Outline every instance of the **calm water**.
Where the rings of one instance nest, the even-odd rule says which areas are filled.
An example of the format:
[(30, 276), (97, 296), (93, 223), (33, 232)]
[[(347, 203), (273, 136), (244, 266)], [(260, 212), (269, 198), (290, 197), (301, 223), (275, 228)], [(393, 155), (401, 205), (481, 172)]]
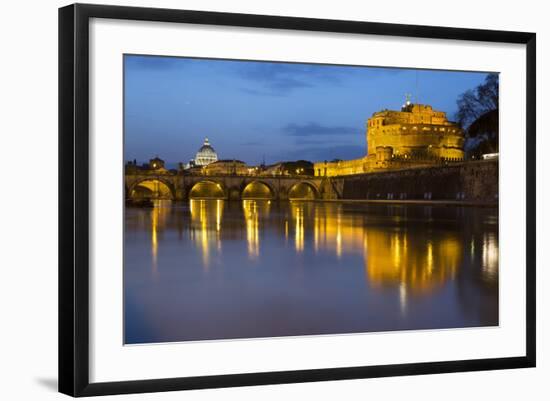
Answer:
[(498, 325), (498, 209), (492, 208), (299, 202), (192, 200), (185, 203), (161, 203), (152, 209), (127, 208), (125, 220), (125, 266), (124, 270), (125, 310), (125, 343), (133, 343), (345, 333), (393, 330), (447, 328)]

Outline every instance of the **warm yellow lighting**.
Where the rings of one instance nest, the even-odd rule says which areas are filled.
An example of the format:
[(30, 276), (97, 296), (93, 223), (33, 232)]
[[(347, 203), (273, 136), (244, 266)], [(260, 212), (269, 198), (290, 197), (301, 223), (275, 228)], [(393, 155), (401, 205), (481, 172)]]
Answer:
[(497, 273), (498, 269), (498, 261), (499, 257), (497, 240), (495, 235), (491, 233), (487, 234), (484, 234), (483, 238), (482, 249), (482, 270), (485, 274), (489, 276), (493, 276)]
[(202, 254), (202, 264), (205, 271), (209, 270), (211, 263), (211, 257), (222, 252), (221, 243), (221, 233), (223, 217), (224, 201), (218, 200), (190, 199), (191, 228), (190, 237)]
[(159, 209), (155, 207), (151, 212), (151, 244), (152, 262), (153, 274), (155, 277), (158, 273), (158, 263), (157, 259), (158, 255), (158, 239), (157, 235), (159, 215)]
[(245, 220), (247, 239), (248, 251), (248, 255), (251, 260), (256, 260), (259, 256), (260, 251), (259, 236), (259, 227), (258, 206), (257, 201), (253, 200), (243, 200), (243, 208)]
[(423, 239), (408, 235), (406, 232), (389, 233), (383, 230), (369, 229), (368, 238), (365, 233), (365, 268), (369, 283), (376, 287), (383, 287), (394, 286), (399, 288), (401, 296), (417, 293), (431, 292), (437, 287), (441, 286), (445, 281), (454, 279), (456, 270), (461, 263), (462, 251), (462, 242), (454, 236), (447, 236), (430, 240), (422, 247)]
[(433, 270), (433, 247), (432, 242), (428, 242), (427, 253), (427, 265), (428, 273), (431, 274)]
[(200, 206), (199, 210), (200, 210), (199, 216), (201, 228), (200, 231), (201, 244), (202, 248), (203, 264), (203, 269), (208, 270), (210, 266), (210, 252), (209, 247), (208, 228), (208, 224), (206, 210), (206, 200), (200, 200)]
[(221, 224), (222, 208), (223, 204), (221, 200), (216, 200), (216, 231), (219, 232), (221, 228)]
[(304, 205), (300, 203), (292, 204), (293, 216), (295, 220), (295, 247), (296, 251), (300, 253), (303, 251), (304, 247)]
[(339, 209), (338, 211), (336, 223), (336, 254), (339, 260), (341, 258), (342, 254), (342, 227), (341, 214), (341, 210)]

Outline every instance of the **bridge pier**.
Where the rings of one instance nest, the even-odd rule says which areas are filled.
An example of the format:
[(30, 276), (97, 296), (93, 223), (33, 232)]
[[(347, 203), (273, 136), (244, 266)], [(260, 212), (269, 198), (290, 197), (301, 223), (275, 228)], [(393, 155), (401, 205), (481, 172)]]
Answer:
[(288, 191), (283, 188), (284, 189), (279, 190), (275, 198), (277, 200), (285, 201), (289, 199), (288, 196)]
[(185, 191), (181, 188), (177, 188), (175, 192), (175, 200), (178, 201), (182, 201), (187, 200), (186, 197)]
[(234, 201), (238, 201), (241, 200), (241, 191), (237, 188), (229, 188), (228, 191), (228, 200)]

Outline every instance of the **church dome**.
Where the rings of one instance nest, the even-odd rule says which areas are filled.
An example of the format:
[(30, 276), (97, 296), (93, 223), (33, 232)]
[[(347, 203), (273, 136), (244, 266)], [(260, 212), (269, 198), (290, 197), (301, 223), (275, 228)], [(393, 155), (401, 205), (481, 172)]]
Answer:
[(197, 153), (195, 159), (195, 164), (198, 166), (204, 166), (217, 161), (218, 159), (217, 155), (214, 149), (210, 144), (208, 138), (206, 138), (203, 144)]

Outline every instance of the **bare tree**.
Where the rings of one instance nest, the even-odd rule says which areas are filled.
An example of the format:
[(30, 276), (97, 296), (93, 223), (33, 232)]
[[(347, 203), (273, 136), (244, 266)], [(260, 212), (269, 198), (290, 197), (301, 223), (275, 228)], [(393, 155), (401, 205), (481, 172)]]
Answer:
[(498, 152), (498, 143), (499, 121), (498, 115), (499, 101), (499, 74), (492, 73), (487, 75), (484, 83), (461, 94), (457, 100), (458, 111), (455, 118), (465, 131), (467, 136), (470, 153), (475, 156), (486, 153)]

